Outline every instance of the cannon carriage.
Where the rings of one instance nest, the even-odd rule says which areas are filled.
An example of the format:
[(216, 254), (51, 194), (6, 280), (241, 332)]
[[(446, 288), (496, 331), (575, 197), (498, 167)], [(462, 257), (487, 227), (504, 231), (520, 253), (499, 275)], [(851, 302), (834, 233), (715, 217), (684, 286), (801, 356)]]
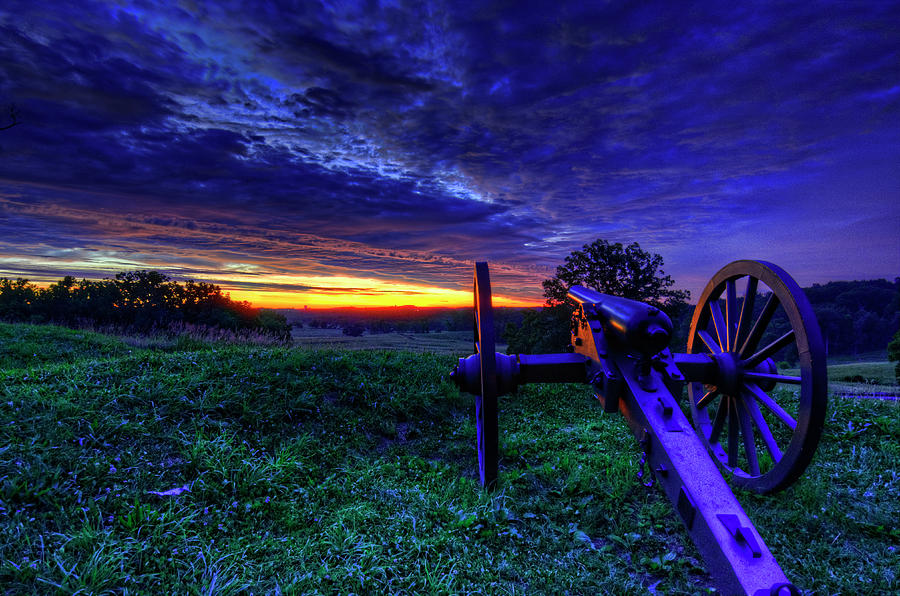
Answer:
[[(460, 389), (475, 395), (478, 462), (480, 482), (489, 489), (497, 485), (499, 454), (498, 398), (527, 383), (584, 383), (590, 385), (606, 412), (622, 412), (643, 449), (642, 469), (647, 466), (679, 515), (719, 588), (729, 594), (799, 594), (799, 590), (787, 579), (727, 484), (723, 474), (736, 486), (762, 493), (776, 493), (797, 481), (811, 461), (821, 436), (827, 408), (827, 381), (824, 346), (812, 308), (796, 282), (778, 266), (762, 261), (736, 261), (721, 269), (706, 286), (693, 313), (685, 353), (673, 353), (669, 348), (673, 325), (666, 313), (648, 304), (604, 294), (579, 286), (570, 287), (568, 296), (576, 305), (577, 325), (567, 350), (556, 354), (508, 355), (496, 352), (488, 263), (476, 262), (474, 278), (474, 354), (461, 359), (451, 375)], [(780, 372), (775, 358), (787, 349), (795, 350), (799, 376)], [(770, 327), (780, 327), (774, 338), (762, 345)]]

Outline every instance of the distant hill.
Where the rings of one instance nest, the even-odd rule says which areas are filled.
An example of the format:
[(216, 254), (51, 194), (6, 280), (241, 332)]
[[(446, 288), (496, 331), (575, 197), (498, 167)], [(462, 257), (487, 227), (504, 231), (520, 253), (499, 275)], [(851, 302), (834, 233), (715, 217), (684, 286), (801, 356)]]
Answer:
[(883, 279), (859, 281), (844, 281), (816, 284), (804, 290), (814, 309), (829, 354), (856, 354), (885, 349), (890, 339), (900, 326), (900, 276), (892, 282)]
[[(853, 355), (885, 350), (887, 343), (900, 326), (900, 277), (892, 282), (884, 279), (856, 281), (844, 281), (816, 284), (804, 290), (814, 309), (826, 343), (828, 355)], [(455, 308), (399, 306), (393, 307), (314, 309), (276, 309), (288, 322), (298, 326), (333, 328), (345, 328), (350, 325), (361, 326), (367, 333), (458, 331), (471, 330), (473, 326), (472, 308)], [(520, 327), (525, 312), (532, 309), (499, 307), (494, 309), (495, 326), (498, 334), (502, 335), (508, 323)], [(677, 327), (687, 328), (694, 307), (685, 312), (686, 321), (675, 321)], [(672, 345), (676, 349), (682, 349), (683, 345)]]
[[(320, 328), (344, 328), (351, 325), (360, 325), (370, 333), (385, 333), (397, 331), (420, 333), (443, 331), (471, 331), (473, 327), (473, 308), (463, 308), (398, 306), (396, 307), (373, 307), (369, 308), (347, 307), (328, 309), (278, 309), (274, 311), (285, 317), (288, 322), (296, 326)], [(495, 324), (498, 331), (504, 329), (507, 323), (521, 324), (523, 313), (527, 308), (494, 307)]]

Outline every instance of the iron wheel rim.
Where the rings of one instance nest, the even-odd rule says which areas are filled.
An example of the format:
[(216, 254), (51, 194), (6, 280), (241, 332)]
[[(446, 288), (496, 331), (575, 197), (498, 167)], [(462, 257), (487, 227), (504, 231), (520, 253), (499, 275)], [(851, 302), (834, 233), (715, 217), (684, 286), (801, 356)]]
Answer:
[[(687, 346), (687, 353), (707, 353), (723, 362), (734, 362), (736, 370), (727, 383), (705, 385), (695, 381), (688, 384), (690, 412), (697, 433), (719, 466), (729, 474), (735, 485), (762, 493), (776, 492), (789, 486), (800, 477), (810, 463), (822, 434), (827, 408), (827, 375), (824, 346), (812, 307), (796, 282), (781, 268), (763, 261), (736, 261), (723, 268), (707, 283), (692, 317)], [(772, 371), (773, 357), (793, 344), (797, 349), (800, 377), (779, 374), (776, 368)], [(758, 347), (780, 306), (782, 323), (785, 316), (791, 329), (763, 347)], [(769, 299), (757, 318), (753, 310), (762, 283), (770, 290)], [(769, 395), (775, 388), (785, 385), (797, 386), (796, 403), (790, 398)], [(746, 288), (740, 304), (737, 297), (737, 281), (747, 278)], [(789, 441), (782, 425), (791, 431)], [(726, 303), (724, 313), (720, 302), (722, 297)], [(722, 445), (723, 433), (727, 440), (727, 447)]]
[(481, 387), (481, 394), (476, 396), (476, 422), (479, 468), (479, 477), (483, 487), (492, 488), (496, 485), (498, 470), (498, 403), (495, 352), (495, 340), (490, 281), (487, 262), (479, 262), (475, 264), (474, 282), (475, 352), (479, 355)]

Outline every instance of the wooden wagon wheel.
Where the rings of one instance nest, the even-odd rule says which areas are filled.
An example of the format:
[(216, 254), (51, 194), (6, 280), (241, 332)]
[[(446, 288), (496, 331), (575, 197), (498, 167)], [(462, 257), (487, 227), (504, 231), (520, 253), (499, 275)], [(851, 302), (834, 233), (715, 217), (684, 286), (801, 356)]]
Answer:
[[(687, 353), (707, 353), (717, 363), (718, 374), (713, 383), (690, 382), (688, 388), (691, 415), (696, 430), (719, 465), (731, 473), (734, 484), (763, 494), (784, 489), (795, 481), (810, 463), (822, 433), (827, 407), (827, 380), (824, 344), (811, 306), (797, 283), (779, 267), (763, 261), (736, 261), (721, 269), (706, 286), (693, 314), (687, 346)], [(777, 358), (796, 357), (799, 376), (782, 375), (776, 366)], [(747, 286), (741, 299), (737, 297), (736, 283), (745, 277)], [(754, 316), (756, 297), (767, 298), (761, 312)], [(767, 330), (772, 337), (760, 347)], [(788, 352), (793, 345), (797, 355)]]
[(475, 266), (474, 281), (474, 329), (475, 353), (479, 355), (480, 365), (481, 393), (476, 396), (476, 423), (480, 481), (484, 487), (493, 488), (496, 484), (498, 469), (498, 396), (495, 355), (495, 337), (488, 266), (487, 262), (477, 262)]

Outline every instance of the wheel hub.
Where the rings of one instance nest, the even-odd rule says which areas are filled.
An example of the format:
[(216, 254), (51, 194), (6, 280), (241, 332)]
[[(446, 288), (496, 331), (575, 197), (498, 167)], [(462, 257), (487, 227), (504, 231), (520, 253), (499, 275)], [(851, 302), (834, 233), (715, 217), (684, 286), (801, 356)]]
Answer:
[[(752, 369), (755, 372), (774, 375), (778, 374), (777, 366), (772, 358), (768, 358)], [(762, 379), (755, 382), (765, 393), (773, 390), (777, 384), (774, 380)]]
[(711, 356), (716, 363), (718, 370), (717, 382), (716, 384), (721, 393), (734, 397), (739, 397), (741, 393), (743, 370), (740, 364), (740, 360), (739, 355), (735, 352), (722, 352)]

